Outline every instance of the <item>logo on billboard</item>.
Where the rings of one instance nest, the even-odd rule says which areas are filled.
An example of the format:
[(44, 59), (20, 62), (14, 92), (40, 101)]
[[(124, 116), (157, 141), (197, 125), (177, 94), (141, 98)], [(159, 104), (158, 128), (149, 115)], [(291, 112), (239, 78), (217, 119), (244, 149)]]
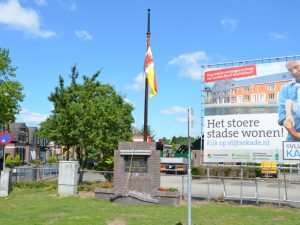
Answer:
[(232, 159), (249, 159), (249, 154), (245, 153), (233, 153), (232, 155)]
[(207, 154), (207, 158), (210, 159), (212, 159), (212, 154), (208, 153), (210, 154)]
[(300, 160), (300, 142), (290, 142), (286, 141), (284, 142), (283, 143), (283, 158), (286, 160)]

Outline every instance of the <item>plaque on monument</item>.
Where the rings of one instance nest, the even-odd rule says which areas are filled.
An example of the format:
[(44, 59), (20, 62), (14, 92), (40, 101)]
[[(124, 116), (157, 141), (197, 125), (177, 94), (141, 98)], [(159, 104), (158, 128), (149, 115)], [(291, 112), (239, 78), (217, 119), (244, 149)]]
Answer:
[(125, 172), (145, 173), (149, 172), (148, 171), (148, 157), (146, 156), (135, 155), (133, 156), (126, 156), (124, 157), (125, 163)]

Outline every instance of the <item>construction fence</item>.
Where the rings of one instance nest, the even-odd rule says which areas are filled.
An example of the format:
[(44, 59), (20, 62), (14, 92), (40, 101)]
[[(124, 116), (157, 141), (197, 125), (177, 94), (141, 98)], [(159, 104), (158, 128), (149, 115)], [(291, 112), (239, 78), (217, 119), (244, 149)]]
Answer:
[[(231, 165), (226, 166), (222, 165), (217, 166), (203, 165), (202, 167), (204, 175), (192, 175), (191, 188), (191, 194), (192, 198), (199, 199), (223, 201), (233, 201), (241, 203), (239, 204), (249, 203), (254, 204), (269, 203), (281, 205), (288, 205), (300, 208), (300, 170), (298, 166), (279, 166), (274, 168), (270, 168), (270, 173), (263, 174), (260, 172), (264, 169), (259, 166), (235, 166)], [(187, 176), (181, 176), (181, 187), (180, 187), (183, 199), (187, 196)], [(274, 169), (276, 170), (276, 176), (274, 173)]]

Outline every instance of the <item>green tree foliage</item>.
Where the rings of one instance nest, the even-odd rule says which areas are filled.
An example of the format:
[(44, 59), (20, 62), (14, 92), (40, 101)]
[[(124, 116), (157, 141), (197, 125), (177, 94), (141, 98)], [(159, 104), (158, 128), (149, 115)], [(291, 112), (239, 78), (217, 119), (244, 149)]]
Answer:
[(23, 87), (18, 81), (14, 80), (16, 76), (15, 72), (16, 68), (11, 66), (11, 60), (9, 57), (9, 50), (0, 48), (0, 125), (5, 125), (15, 121), (15, 115), (19, 113), (20, 109), (19, 103), (23, 100), (24, 96), (22, 93)]
[(14, 159), (14, 162), (17, 167), (20, 163), (20, 159), (21, 161), (20, 156), (21, 155), (17, 154), (16, 155)]
[[(183, 144), (187, 145), (188, 143), (188, 137), (183, 137), (181, 136), (177, 137), (173, 136), (171, 142), (173, 144)], [(195, 141), (196, 139), (192, 137), (191, 138), (191, 143)]]
[[(136, 128), (133, 130), (133, 133), (136, 135), (144, 135), (144, 127), (143, 125), (140, 129)], [(156, 136), (155, 132), (153, 131), (149, 125), (147, 127), (147, 135), (150, 135), (152, 138), (152, 140), (155, 140), (155, 136)]]
[(103, 163), (108, 162), (108, 167), (111, 167), (110, 158), (113, 157), (113, 152), (117, 147), (119, 141), (128, 141), (132, 138), (131, 125), (134, 121), (131, 113), (134, 107), (124, 101), (123, 97), (116, 93), (113, 87), (109, 85), (100, 83), (97, 79), (100, 74), (100, 70), (90, 77), (83, 76), (83, 83), (77, 83), (79, 74), (75, 65), (71, 70), (71, 85), (65, 86), (63, 77), (59, 76), (59, 86), (55, 88), (54, 92), (50, 94), (49, 99), (53, 104), (54, 108), (49, 118), (41, 124), (39, 135), (47, 138), (65, 146), (68, 148), (73, 147), (76, 151), (80, 164), (81, 168), (86, 168), (87, 157), (97, 153), (101, 153), (101, 159)]

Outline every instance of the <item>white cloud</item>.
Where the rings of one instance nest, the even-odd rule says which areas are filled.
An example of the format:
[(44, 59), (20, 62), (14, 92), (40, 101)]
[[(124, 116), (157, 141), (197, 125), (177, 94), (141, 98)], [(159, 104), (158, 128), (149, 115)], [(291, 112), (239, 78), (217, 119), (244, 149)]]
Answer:
[(74, 31), (76, 36), (81, 39), (86, 40), (92, 40), (93, 38), (87, 31), (83, 30), (76, 30)]
[(61, 6), (63, 8), (68, 10), (73, 11), (77, 10), (78, 8), (75, 2), (71, 1), (62, 0), (58, 0), (58, 2)]
[(42, 6), (46, 6), (47, 4), (47, 0), (34, 0), (36, 4)]
[(175, 58), (170, 61), (169, 61), (168, 65), (179, 66), (180, 70), (179, 75), (181, 76), (185, 76), (189, 77), (194, 80), (197, 80), (201, 78), (201, 64), (206, 64), (208, 60), (208, 56), (207, 58), (205, 51), (198, 51), (196, 52), (182, 54)]
[(38, 113), (34, 112), (30, 112), (28, 109), (24, 108), (21, 111), (19, 116), (21, 120), (27, 124), (31, 125), (35, 125), (36, 126), (40, 123), (46, 120), (48, 116), (48, 115)]
[(269, 38), (274, 40), (278, 40), (287, 39), (288, 38), (287, 34), (282, 34), (275, 32), (271, 32), (273, 33), (269, 33)]
[(35, 37), (48, 38), (55, 36), (55, 33), (51, 31), (47, 30), (45, 30), (41, 28), (40, 19), (37, 13), (37, 12), (30, 8), (26, 8), (21, 6), (18, 0), (8, 0), (8, 1), (1, 3), (0, 4), (0, 24), (4, 24), (13, 29), (21, 30)]
[(232, 31), (235, 30), (238, 24), (237, 20), (230, 18), (224, 18), (222, 19), (221, 19), (220, 23), (224, 28)]
[(128, 85), (126, 88), (130, 90), (132, 90), (139, 91), (144, 89), (145, 83), (145, 78), (143, 74), (144, 73), (141, 73), (137, 75), (134, 79), (134, 83), (132, 85)]
[(179, 106), (176, 106), (166, 109), (161, 110), (161, 113), (164, 114), (176, 114), (187, 113), (187, 109)]
[(181, 118), (177, 118), (176, 120), (181, 123), (187, 123), (188, 121), (188, 119), (183, 117)]

